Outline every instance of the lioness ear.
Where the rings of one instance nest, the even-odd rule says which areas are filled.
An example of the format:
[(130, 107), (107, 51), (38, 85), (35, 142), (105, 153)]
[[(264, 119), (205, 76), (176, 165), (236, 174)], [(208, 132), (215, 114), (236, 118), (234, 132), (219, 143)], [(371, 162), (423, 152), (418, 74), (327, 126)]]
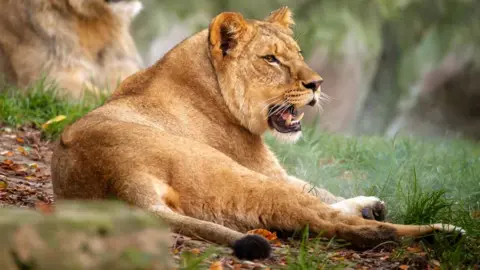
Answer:
[(214, 18), (210, 24), (209, 29), (209, 41), (211, 48), (212, 53), (215, 57), (224, 56), (228, 54), (235, 56), (237, 55), (232, 55), (239, 42), (242, 37), (246, 32), (248, 28), (247, 23), (241, 14), (233, 12), (225, 12), (218, 15)]
[(295, 24), (294, 20), (293, 19), (293, 14), (288, 7), (285, 6), (278, 9), (270, 13), (270, 14), (265, 20), (265, 21), (278, 24), (286, 28), (290, 29), (290, 26)]

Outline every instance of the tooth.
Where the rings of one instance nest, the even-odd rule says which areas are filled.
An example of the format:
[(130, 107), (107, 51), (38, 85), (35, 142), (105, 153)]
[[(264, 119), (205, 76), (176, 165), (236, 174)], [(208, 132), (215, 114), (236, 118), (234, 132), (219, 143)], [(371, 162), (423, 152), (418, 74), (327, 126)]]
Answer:
[(298, 122), (303, 119), (304, 115), (304, 112), (303, 112), (294, 120)]
[(286, 126), (290, 126), (292, 121), (292, 117), (293, 117), (290, 113), (287, 117), (286, 122)]

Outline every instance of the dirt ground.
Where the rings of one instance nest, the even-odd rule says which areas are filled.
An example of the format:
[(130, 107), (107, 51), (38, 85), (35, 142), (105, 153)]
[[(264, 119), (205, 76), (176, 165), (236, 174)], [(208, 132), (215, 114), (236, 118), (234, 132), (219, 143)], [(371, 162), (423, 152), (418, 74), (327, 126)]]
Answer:
[[(198, 258), (205, 254), (210, 254), (203, 261), (202, 265), (207, 268), (214, 269), (280, 269), (295, 260), (299, 265), (304, 257), (304, 265), (316, 259), (327, 269), (337, 266), (342, 269), (439, 269), (439, 261), (427, 259), (427, 253), (420, 247), (411, 247), (398, 252), (391, 248), (387, 251), (382, 245), (376, 249), (362, 252), (357, 252), (340, 247), (336, 244), (332, 245), (327, 242), (316, 245), (309, 245), (302, 252), (299, 248), (299, 241), (290, 239), (279, 240), (272, 237), (273, 254), (270, 259), (256, 262), (240, 261), (232, 256), (229, 248), (219, 246), (174, 234), (175, 242), (171, 249), (172, 255), (180, 265), (184, 263), (191, 265)], [(0, 125), (0, 207), (10, 207), (41, 208), (54, 203), (50, 171), (50, 164), (53, 143), (47, 140), (43, 140), (40, 131), (29, 127), (23, 127), (15, 129)]]

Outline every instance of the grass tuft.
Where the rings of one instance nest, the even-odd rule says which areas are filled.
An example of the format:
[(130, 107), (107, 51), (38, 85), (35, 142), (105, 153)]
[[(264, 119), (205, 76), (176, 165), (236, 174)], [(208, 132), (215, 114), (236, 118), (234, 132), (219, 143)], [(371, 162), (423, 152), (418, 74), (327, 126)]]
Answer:
[(0, 122), (14, 127), (23, 126), (33, 126), (39, 128), (49, 120), (60, 115), (65, 115), (67, 119), (50, 125), (43, 131), (47, 137), (54, 138), (62, 131), (65, 126), (71, 123), (103, 103), (105, 98), (98, 99), (92, 102), (81, 101), (76, 103), (63, 100), (57, 99), (57, 87), (55, 83), (46, 81), (44, 78), (29, 87), (21, 90), (3, 83), (0, 92)]
[[(415, 169), (413, 171), (413, 180), (407, 189), (408, 190), (400, 190), (399, 195), (404, 194), (404, 202), (401, 206), (401, 216), (399, 219), (405, 224), (428, 224), (437, 222), (442, 219), (442, 215), (449, 215), (453, 205), (453, 201), (446, 198), (447, 191), (443, 188), (436, 190), (430, 190), (427, 188), (420, 188)], [(400, 185), (398, 189), (403, 189)]]

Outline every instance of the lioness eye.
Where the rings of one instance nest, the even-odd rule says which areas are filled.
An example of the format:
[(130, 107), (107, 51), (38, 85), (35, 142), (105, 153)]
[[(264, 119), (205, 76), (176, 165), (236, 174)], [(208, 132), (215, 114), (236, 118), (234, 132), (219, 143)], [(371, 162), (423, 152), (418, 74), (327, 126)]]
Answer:
[(264, 58), (267, 62), (272, 63), (277, 63), (279, 62), (277, 58), (275, 56), (271, 55), (265, 55), (267, 56), (263, 56), (263, 60)]

